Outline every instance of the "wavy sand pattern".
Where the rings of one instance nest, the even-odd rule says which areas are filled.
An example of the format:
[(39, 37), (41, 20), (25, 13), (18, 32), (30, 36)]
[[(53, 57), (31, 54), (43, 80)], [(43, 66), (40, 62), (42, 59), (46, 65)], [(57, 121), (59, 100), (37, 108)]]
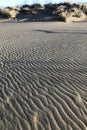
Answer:
[(87, 28), (87, 22), (74, 23), (64, 24), (66, 23), (48, 22), (41, 23), (0, 23), (0, 130), (87, 130), (87, 31), (86, 26)]

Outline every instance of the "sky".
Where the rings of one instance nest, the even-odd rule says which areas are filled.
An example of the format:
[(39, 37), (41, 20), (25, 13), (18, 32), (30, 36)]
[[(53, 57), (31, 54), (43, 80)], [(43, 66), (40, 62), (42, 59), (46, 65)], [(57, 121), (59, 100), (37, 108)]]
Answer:
[[(43, 4), (51, 2), (54, 3), (64, 2), (64, 0), (4, 0), (0, 0), (0, 7), (7, 6), (13, 6), (17, 5), (30, 4), (30, 5), (34, 3), (39, 3)], [(87, 0), (72, 0), (73, 3), (76, 2), (86, 3), (87, 1)], [(65, 0), (66, 1), (68, 0)]]

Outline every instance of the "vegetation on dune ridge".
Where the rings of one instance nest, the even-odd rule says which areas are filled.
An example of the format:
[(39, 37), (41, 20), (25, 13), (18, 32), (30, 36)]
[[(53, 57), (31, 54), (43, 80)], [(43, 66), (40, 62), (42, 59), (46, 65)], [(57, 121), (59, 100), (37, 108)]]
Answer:
[(6, 10), (0, 10), (0, 15), (5, 18), (11, 18), (11, 14)]
[[(42, 17), (43, 20), (46, 17), (50, 17), (48, 16), (54, 17), (57, 19), (55, 20), (67, 22), (68, 21), (73, 21), (76, 17), (77, 19), (84, 18), (85, 18), (87, 14), (87, 5), (77, 4), (75, 3), (71, 4), (73, 3), (68, 3), (66, 2), (64, 3), (55, 4), (49, 3), (42, 6), (42, 5), (38, 3), (32, 4), (34, 5), (29, 5), (27, 4), (23, 5), (20, 7), (7, 7), (2, 10), (1, 8), (0, 11), (0, 16), (2, 16), (6, 18), (18, 17), (19, 16), (25, 17), (25, 16), (29, 18), (37, 19), (41, 17)], [(33, 14), (33, 18), (32, 16)]]

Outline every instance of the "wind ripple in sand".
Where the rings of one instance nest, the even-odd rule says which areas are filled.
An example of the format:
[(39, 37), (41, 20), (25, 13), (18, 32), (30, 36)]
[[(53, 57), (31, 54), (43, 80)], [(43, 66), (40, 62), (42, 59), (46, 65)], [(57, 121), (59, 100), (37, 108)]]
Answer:
[[(62, 45), (59, 49), (60, 44), (56, 46), (57, 43), (53, 45), (49, 45), (49, 43), (45, 46), (45, 44), (40, 46), (36, 40), (36, 46), (29, 44), (30, 48), (27, 48), (27, 42), (25, 39), (25, 50), (22, 50), (24, 46), (22, 42), (24, 39), (15, 39), (16, 32), (13, 38), (14, 43), (11, 44), (12, 39), (9, 44), (5, 42), (7, 36), (9, 38), (7, 34), (1, 38), (5, 37), (4, 43), (1, 48), (3, 52), (1, 56), (0, 73), (0, 130), (57, 130), (87, 130), (87, 79), (86, 81), (87, 73), (87, 63), (81, 60), (76, 61), (75, 56), (76, 53), (75, 49), (78, 48), (78, 44), (73, 50), (72, 45), (67, 49), (67, 47), (62, 54), (60, 48), (62, 51), (63, 47)], [(43, 58), (47, 55), (43, 55), (43, 51), (44, 45), (48, 55), (49, 52), (48, 60)], [(48, 41), (52, 41), (51, 37), (44, 34), (43, 36), (47, 38)], [(53, 55), (52, 50), (53, 46), (55, 51)], [(30, 49), (32, 48), (33, 59), (32, 57)], [(28, 39), (28, 34), (27, 32), (25, 38)], [(81, 58), (86, 55), (84, 51), (84, 56), (82, 53)], [(84, 45), (80, 46), (80, 52), (83, 46)], [(37, 35), (37, 37), (41, 36), (42, 34)], [(57, 38), (57, 35), (52, 37)], [(67, 55), (67, 50), (70, 55)], [(34, 33), (30, 32), (32, 33), (31, 38)], [(53, 42), (56, 42), (55, 38)], [(23, 31), (23, 27), (21, 31)], [(33, 40), (29, 39), (33, 42)], [(16, 46), (17, 44), (18, 42), (18, 46)], [(61, 57), (63, 54), (63, 58)], [(14, 55), (16, 58), (15, 60)], [(62, 34), (59, 35), (62, 36)], [(20, 40), (20, 46), (19, 42)], [(37, 59), (40, 58), (40, 60)], [(21, 56), (20, 54), (21, 51)], [(13, 55), (13, 60), (12, 58)], [(51, 60), (50, 58), (51, 55)]]

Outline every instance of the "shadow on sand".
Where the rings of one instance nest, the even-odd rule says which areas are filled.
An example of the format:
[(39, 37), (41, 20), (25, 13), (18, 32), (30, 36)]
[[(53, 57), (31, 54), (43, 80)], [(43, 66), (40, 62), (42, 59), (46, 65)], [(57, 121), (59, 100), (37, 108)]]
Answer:
[(87, 32), (84, 31), (87, 31), (87, 30), (82, 30), (82, 32), (79, 30), (74, 31), (76, 32), (72, 31), (69, 31), (71, 30), (67, 31), (63, 30), (59, 31), (55, 31), (45, 30), (32, 30), (34, 31), (46, 33), (50, 33), (61, 34), (86, 34), (87, 36)]

